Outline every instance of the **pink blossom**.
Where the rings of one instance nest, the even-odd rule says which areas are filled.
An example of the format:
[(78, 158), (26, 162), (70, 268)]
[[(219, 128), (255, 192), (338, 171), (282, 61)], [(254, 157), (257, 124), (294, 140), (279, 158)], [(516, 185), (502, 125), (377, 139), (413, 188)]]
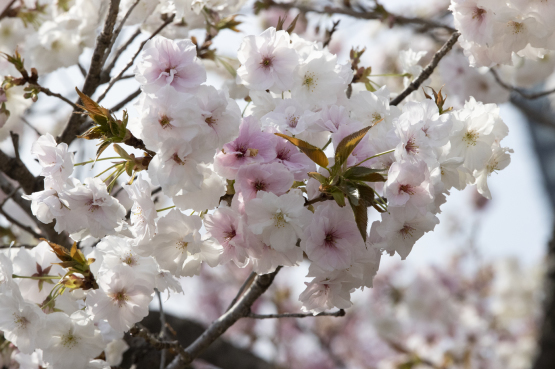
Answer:
[(359, 232), (351, 209), (347, 207), (340, 208), (334, 201), (328, 201), (316, 208), (311, 224), (305, 229), (303, 241), (300, 245), (306, 253), (309, 259), (313, 261), (326, 270), (348, 269), (354, 261), (355, 254), (364, 247), (364, 242)]
[(184, 40), (174, 41), (161, 36), (158, 36), (145, 43), (143, 58), (135, 70), (135, 77), (142, 86), (143, 90), (148, 93), (153, 93), (159, 90), (162, 86), (170, 85), (180, 92), (194, 92), (200, 84), (206, 81), (206, 73), (202, 65), (197, 61), (195, 45), (189, 40)]
[(247, 254), (244, 246), (246, 246), (241, 216), (235, 211), (228, 207), (220, 207), (212, 214), (204, 216), (204, 225), (210, 236), (213, 237), (220, 243), (224, 250), (219, 263), (225, 263), (231, 260), (239, 267), (244, 267), (248, 262)]
[(216, 155), (215, 162), (215, 169), (217, 173), (229, 179), (235, 179), (238, 171), (242, 165), (254, 163), (267, 163), (276, 158), (276, 153), (275, 149), (276, 143), (275, 136), (261, 131), (260, 124), (256, 118), (250, 116), (243, 119), (239, 131), (239, 136), (233, 141), (224, 145), (222, 151)]
[(257, 191), (264, 191), (271, 192), (277, 195), (281, 195), (287, 192), (293, 184), (294, 179), (292, 175), (283, 164), (275, 162), (268, 164), (258, 164), (243, 166), (238, 172), (235, 186), (235, 190), (242, 193), (244, 202), (256, 197)]

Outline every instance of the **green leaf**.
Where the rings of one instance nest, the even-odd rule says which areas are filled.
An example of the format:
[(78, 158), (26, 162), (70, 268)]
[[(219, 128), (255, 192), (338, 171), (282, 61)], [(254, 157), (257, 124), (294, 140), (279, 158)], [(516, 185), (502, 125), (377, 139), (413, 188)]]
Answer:
[(324, 193), (325, 194), (331, 195), (340, 207), (344, 207), (346, 205), (345, 200), (345, 195), (343, 191), (343, 190), (336, 186), (326, 185), (321, 185), (320, 188), (320, 192)]
[[(99, 105), (89, 97), (84, 94), (77, 88), (75, 88), (83, 104), (82, 108), (85, 110), (91, 115), (97, 115), (105, 117), (109, 116), (109, 111)], [(92, 116), (90, 117), (93, 118)]]
[(349, 135), (342, 140), (338, 145), (336, 149), (335, 158), (335, 162), (333, 168), (333, 172), (337, 173), (343, 164), (369, 130), (373, 127), (371, 126), (362, 129)]
[(107, 141), (105, 141), (101, 143), (97, 151), (97, 154), (95, 160), (93, 164), (93, 167), (96, 163), (96, 162), (102, 153), (111, 143)]
[(122, 147), (117, 144), (113, 144), (113, 147), (117, 154), (119, 155), (126, 160), (133, 160), (133, 159)]
[(302, 140), (279, 133), (274, 133), (274, 134), (287, 140), (300, 149), (304, 153), (313, 161), (320, 166), (326, 168), (330, 164), (325, 154), (321, 149), (306, 142)]
[(374, 169), (358, 166), (360, 167), (352, 167), (348, 169), (343, 175), (344, 178), (347, 179), (362, 181), (369, 182), (385, 182), (385, 178), (379, 173), (384, 171), (380, 169)]
[(358, 205), (351, 196), (348, 196), (349, 202), (353, 211), (357, 225), (357, 227), (364, 241), (366, 241), (368, 221), (368, 217), (367, 208), (374, 203), (374, 192), (372, 188), (366, 185), (356, 184), (355, 186), (358, 191)]
[(317, 172), (307, 172), (308, 176), (317, 180), (322, 184), (327, 185), (329, 180), (330, 179)]

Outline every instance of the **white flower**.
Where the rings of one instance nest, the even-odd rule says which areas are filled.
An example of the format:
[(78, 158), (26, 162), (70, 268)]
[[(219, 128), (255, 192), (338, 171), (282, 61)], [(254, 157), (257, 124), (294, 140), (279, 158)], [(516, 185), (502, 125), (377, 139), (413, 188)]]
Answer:
[(157, 214), (154, 203), (151, 197), (151, 191), (149, 183), (140, 176), (129, 186), (124, 186), (124, 188), (128, 194), (130, 199), (133, 200), (133, 205), (131, 209), (131, 217), (130, 217), (136, 237), (137, 242), (149, 241), (156, 233), (156, 226), (155, 221)]
[(337, 66), (337, 58), (326, 50), (312, 52), (301, 64), (297, 72), (298, 78), (291, 92), (292, 98), (297, 99), (302, 103), (312, 105), (335, 104), (339, 94), (344, 93), (350, 81), (346, 81), (336, 68)]
[(175, 139), (166, 141), (164, 146), (149, 164), (148, 173), (150, 177), (155, 185), (160, 185), (166, 195), (171, 196), (177, 195), (182, 190), (188, 192), (200, 190), (204, 177), (202, 170), (198, 165), (211, 161), (215, 153), (214, 149), (203, 144), (202, 140), (194, 140), (190, 142)]
[[(29, 277), (62, 276), (66, 273), (59, 265), (53, 265), (60, 261), (52, 251), (48, 243), (43, 241), (31, 250), (21, 248), (14, 260), (14, 272), (16, 275)], [(59, 279), (45, 280), (36, 280), (25, 278), (21, 279), (17, 279), (22, 295), (26, 300), (39, 304), (43, 302)]]
[(285, 133), (289, 133), (291, 135), (297, 135), (307, 130), (318, 119), (318, 115), (303, 106), (295, 99), (286, 99), (279, 102), (274, 110), (261, 118), (261, 122), (264, 127), (270, 126), (275, 128), (278, 132)]
[(100, 276), (97, 281), (100, 288), (92, 291), (87, 295), (86, 302), (88, 308), (95, 321), (106, 320), (114, 330), (121, 332), (125, 331), (138, 322), (148, 314), (148, 306), (153, 297), (153, 283), (137, 278), (137, 274), (131, 270), (130, 266), (122, 265), (113, 268), (108, 272)]
[(305, 229), (305, 234), (301, 246), (306, 253), (309, 259), (325, 270), (331, 271), (349, 268), (355, 260), (355, 256), (361, 252), (364, 247), (364, 242), (357, 227), (352, 210), (348, 207), (339, 207), (335, 201), (328, 201), (317, 207), (311, 222)]
[(286, 194), (279, 196), (269, 192), (259, 191), (256, 198), (249, 201), (245, 206), (250, 230), (255, 234), (261, 234), (264, 243), (279, 251), (284, 251), (294, 248), (299, 238), (302, 238), (302, 230), (310, 221), (312, 213), (304, 207), (304, 198), (299, 190), (292, 190)]
[(43, 360), (55, 368), (66, 369), (84, 369), (88, 367), (89, 361), (100, 354), (105, 346), (100, 331), (96, 329), (93, 323), (81, 310), (69, 316), (64, 313), (56, 312), (50, 314), (46, 316), (45, 326), (40, 332), (38, 339), (40, 343), (40, 347), (43, 351)]
[(491, 194), (488, 187), (487, 182), (487, 178), (494, 172), (503, 169), (509, 165), (511, 159), (509, 153), (513, 153), (513, 150), (505, 147), (494, 146), (491, 156), (488, 161), (484, 169), (474, 172), (474, 176), (476, 179), (477, 189), (480, 194), (489, 199), (491, 199)]
[(313, 264), (312, 264), (309, 270), (308, 277), (314, 277), (312, 281), (306, 284), (307, 288), (300, 294), (299, 299), (303, 305), (300, 310), (312, 312), (315, 315), (319, 313), (333, 308), (344, 309), (349, 308), (352, 304), (350, 300), (350, 285), (352, 278), (346, 271), (336, 271), (332, 272), (326, 271)]
[(424, 215), (427, 211), (427, 206), (432, 202), (434, 197), (432, 193), (433, 187), (430, 182), (430, 174), (427, 166), (425, 162), (421, 161), (414, 163), (408, 161), (394, 162), (388, 173), (388, 177), (384, 187), (384, 195), (388, 200), (389, 205), (398, 207), (402, 206), (407, 207), (413, 207), (418, 211)]
[(202, 262), (205, 262), (212, 267), (217, 266), (222, 249), (210, 239), (202, 239), (199, 231), (202, 226), (202, 219), (198, 216), (187, 216), (176, 209), (172, 209), (158, 221), (158, 233), (149, 244), (140, 247), (141, 252), (145, 255), (152, 255), (157, 261), (160, 267), (169, 271), (176, 276), (191, 276), (199, 273)]
[(125, 265), (130, 267), (137, 275), (137, 277), (154, 284), (154, 279), (158, 272), (158, 266), (152, 258), (139, 256), (136, 248), (132, 246), (133, 240), (115, 236), (107, 236), (97, 245), (97, 249), (103, 253), (102, 261), (98, 274), (99, 276), (109, 272), (120, 265)]
[(237, 71), (237, 83), (241, 83), (250, 89), (263, 91), (270, 89), (277, 92), (289, 90), (293, 87), (295, 75), (295, 70), (299, 64), (299, 57), (291, 45), (291, 41), (288, 33), (282, 30), (276, 32), (275, 28), (271, 27), (266, 30), (259, 36), (248, 36), (244, 38), (237, 55), (239, 61), (242, 65)]
[(26, 354), (32, 353), (40, 342), (37, 338), (37, 332), (44, 326), (45, 314), (35, 304), (24, 301), (20, 293), (19, 289), (16, 287), (0, 293), (0, 330), (4, 331), (5, 338), (13, 343), (22, 352)]
[(65, 193), (69, 199), (71, 212), (68, 216), (86, 217), (86, 221), (81, 224), (82, 229), (70, 235), (75, 240), (80, 240), (88, 236), (99, 238), (116, 233), (116, 228), (122, 227), (123, 219), (126, 213), (125, 209), (119, 202), (107, 192), (107, 188), (100, 178), (86, 178), (83, 186), (79, 184)]
[(45, 177), (51, 177), (53, 181), (62, 186), (73, 172), (73, 154), (68, 152), (68, 147), (66, 143), (57, 144), (53, 136), (47, 133), (46, 135), (40, 136), (38, 140), (32, 145), (31, 153), (37, 156), (39, 163), (42, 167), (41, 175)]
[(135, 71), (135, 75), (138, 82), (142, 85), (143, 91), (150, 93), (158, 91), (161, 87), (169, 85), (179, 92), (194, 92), (202, 83), (206, 81), (206, 73), (203, 66), (198, 61), (196, 55), (196, 46), (189, 40), (184, 40), (174, 41), (161, 36), (156, 36), (145, 44), (143, 51), (143, 58), (139, 63)]
[(210, 168), (204, 165), (199, 165), (197, 168), (201, 171), (204, 179), (199, 190), (189, 191), (182, 190), (179, 194), (172, 197), (175, 205), (181, 210), (184, 211), (190, 209), (200, 212), (206, 210), (210, 210), (215, 208), (219, 205), (221, 196), (225, 195), (226, 191), (226, 182), (224, 178), (220, 176)]

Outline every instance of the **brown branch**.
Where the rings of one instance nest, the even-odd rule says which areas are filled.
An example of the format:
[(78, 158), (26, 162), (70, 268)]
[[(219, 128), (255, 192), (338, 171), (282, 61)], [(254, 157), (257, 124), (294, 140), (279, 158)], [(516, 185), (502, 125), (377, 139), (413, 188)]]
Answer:
[(391, 100), (390, 105), (397, 105), (413, 92), (417, 90), (424, 81), (428, 79), (443, 57), (450, 51), (457, 41), (460, 35), (460, 32), (454, 32), (451, 36), (447, 41), (434, 55), (430, 63), (426, 66), (418, 77), (402, 92), (395, 98)]
[(273, 273), (261, 275), (258, 275), (244, 294), (230, 310), (225, 313), (210, 325), (206, 331), (190, 345), (185, 349), (186, 357), (178, 356), (167, 366), (167, 369), (173, 369), (182, 368), (189, 364), (224, 333), (228, 329), (240, 319), (246, 316), (250, 313), (250, 308), (255, 301), (266, 291), (273, 281), (280, 268), (278, 267)]
[[(128, 10), (121, 21), (117, 28), (114, 30), (108, 49), (109, 51), (112, 48), (128, 18), (131, 14), (134, 9), (140, 1), (141, 0), (136, 0)], [(102, 66), (104, 66), (108, 57), (110, 53), (108, 51), (104, 56), (102, 62)]]
[(531, 93), (519, 88), (511, 86), (506, 83), (502, 81), (500, 77), (495, 69), (491, 68), (490, 71), (494, 77), (497, 83), (503, 88), (509, 91), (518, 93), (521, 96), (526, 99), (536, 99), (555, 93), (555, 89), (548, 90), (535, 93)]
[(81, 109), (74, 103), (62, 95), (58, 93), (55, 93), (50, 90), (49, 89), (44, 87), (37, 84), (31, 84), (31, 87), (35, 87), (41, 92), (49, 96), (56, 97), (69, 105), (73, 107), (74, 111), (77, 111)]
[(144, 339), (154, 348), (158, 350), (171, 349), (178, 353), (184, 359), (188, 357), (180, 343), (177, 341), (164, 341), (157, 338), (152, 334), (144, 327), (139, 324), (130, 329), (129, 332), (131, 336), (135, 336), (140, 337)]
[(330, 200), (333, 198), (325, 194), (321, 193), (319, 196), (314, 198), (315, 199), (309, 200), (305, 199), (305, 203), (304, 206), (308, 206), (313, 204), (316, 203), (325, 201)]
[(321, 317), (325, 316), (332, 317), (342, 317), (346, 315), (345, 310), (341, 309), (334, 312), (323, 312), (315, 315), (311, 313), (294, 313), (272, 314), (258, 314), (250, 313), (244, 318), (261, 319), (287, 318), (294, 318), (317, 317)]
[[(65, 233), (60, 234), (54, 230), (54, 222), (47, 224), (40, 222), (33, 214), (30, 201), (23, 199), (20, 194), (16, 191), (15, 195), (12, 195), (12, 199), (35, 223), (44, 235), (51, 241), (69, 248), (72, 244)], [(15, 191), (15, 187), (2, 175), (0, 173), (0, 190), (6, 194), (9, 194)], [(37, 177), (37, 180), (42, 181), (42, 177)], [(22, 187), (21, 183), (19, 187)]]
[(0, 20), (7, 16), (9, 12), (9, 11), (12, 6), (16, 1), (17, 0), (12, 0), (0, 14)]
[(405, 17), (393, 14), (388, 12), (382, 7), (369, 10), (361, 8), (358, 11), (350, 8), (345, 8), (326, 6), (323, 8), (314, 8), (296, 3), (277, 3), (272, 0), (262, 0), (262, 8), (267, 8), (272, 7), (286, 10), (297, 9), (303, 13), (313, 12), (314, 13), (332, 15), (337, 14), (346, 15), (357, 19), (374, 20), (380, 20), (389, 24), (404, 25), (415, 25), (423, 27), (421, 31), (426, 31), (432, 29), (444, 29), (451, 33), (457, 30), (444, 24), (422, 18), (410, 17)]
[(236, 295), (226, 310), (227, 311), (228, 311), (235, 305), (237, 301), (245, 290), (251, 285), (255, 278), (257, 274), (255, 272), (251, 272), (240, 288)]
[(534, 108), (526, 104), (525, 100), (517, 98), (516, 94), (510, 98), (510, 102), (517, 108), (534, 123), (540, 124), (543, 126), (555, 129), (555, 121), (552, 115), (545, 114), (543, 110)]
[(42, 191), (44, 187), (43, 181), (40, 177), (36, 177), (32, 174), (21, 160), (17, 158), (12, 158), (0, 150), (0, 171), (7, 175), (10, 178), (18, 182), (22, 187), (26, 194), (30, 194), (34, 192)]
[(337, 28), (340, 22), (340, 20), (336, 20), (338, 21), (334, 21), (333, 24), (332, 28), (330, 30), (326, 30), (326, 38), (323, 44), (323, 46), (324, 48), (328, 46), (332, 39), (333, 35), (337, 30)]
[(39, 239), (43, 237), (43, 236), (34, 231), (31, 227), (24, 225), (12, 217), (8, 214), (1, 208), (0, 209), (0, 214), (4, 216), (9, 222), (21, 229), (32, 235), (34, 238)]
[(141, 33), (141, 29), (138, 27), (134, 34), (130, 36), (130, 38), (117, 50), (109, 64), (106, 66), (101, 75), (101, 83), (106, 83), (110, 81), (110, 74), (115, 65), (117, 61), (121, 55)]
[(98, 97), (97, 102), (102, 101), (106, 95), (116, 82), (117, 82), (122, 78), (124, 73), (133, 65), (136, 58), (137, 58), (145, 44), (151, 39), (164, 29), (167, 25), (171, 23), (175, 17), (175, 14), (170, 15), (158, 29), (154, 31), (152, 35), (141, 43), (138, 49), (132, 58), (119, 74), (110, 81), (107, 87), (103, 93)]
[[(90, 67), (83, 86), (82, 91), (85, 95), (90, 96), (95, 92), (101, 81), (100, 75), (102, 70), (105, 54), (110, 52), (112, 36), (119, 9), (120, 0), (111, 0), (109, 9), (103, 29), (99, 36), (97, 37), (96, 44), (91, 61)], [(84, 122), (85, 118), (82, 114), (72, 114), (62, 134), (58, 139), (58, 142), (63, 142), (69, 145), (78, 135), (80, 126)], [(80, 111), (74, 108), (74, 112)]]

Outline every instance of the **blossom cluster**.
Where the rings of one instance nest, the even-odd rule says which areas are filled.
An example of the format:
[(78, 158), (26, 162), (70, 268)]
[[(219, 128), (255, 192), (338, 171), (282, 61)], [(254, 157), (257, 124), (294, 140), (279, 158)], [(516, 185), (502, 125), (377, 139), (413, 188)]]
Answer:
[(472, 66), (492, 66), (498, 64), (504, 64), (513, 65), (513, 54), (530, 58), (541, 58), (550, 50), (555, 50), (555, 27), (551, 21), (555, 15), (555, 5), (549, 1), (533, 0), (513, 0), (509, 1), (493, 0), (452, 0), (450, 9), (453, 13), (455, 26), (461, 33), (460, 43)]
[[(124, 189), (133, 204), (128, 210), (110, 192), (113, 186), (94, 176), (81, 181), (73, 176), (74, 157), (65, 143), (58, 144), (51, 134), (42, 135), (31, 148), (42, 169), (45, 190), (27, 196), (33, 213), (42, 223), (55, 223), (55, 229), (88, 246), (66, 253), (46, 241), (30, 251), (22, 248), (12, 260), (0, 254), (0, 329), (23, 355), (32, 355), (40, 365), (58, 368), (84, 368), (117, 365), (125, 346), (120, 338), (146, 315), (155, 291), (182, 292), (177, 278), (198, 275), (203, 264), (212, 267), (230, 262), (260, 274), (272, 273), (280, 266), (293, 267), (308, 259), (310, 281), (299, 297), (304, 310), (316, 314), (330, 308), (350, 308), (352, 291), (372, 286), (383, 252), (407, 258), (417, 240), (439, 223), (437, 216), (450, 191), (475, 184), (482, 195), (491, 198), (487, 182), (489, 175), (508, 166), (511, 150), (500, 143), (509, 130), (500, 118), (498, 106), (469, 99), (460, 110), (445, 109), (439, 100), (410, 101), (399, 107), (389, 105), (391, 94), (385, 86), (373, 92), (353, 82), (351, 64), (342, 64), (326, 47), (271, 27), (258, 36), (246, 36), (239, 49), (235, 85), (244, 87), (250, 102), (243, 113), (226, 91), (206, 84), (206, 69), (197, 56), (197, 46), (190, 40), (156, 36), (146, 43), (134, 74), (143, 91), (135, 108), (139, 114), (123, 124), (125, 136), (142, 141), (149, 160), (136, 167)], [(175, 205), (160, 218), (150, 192), (157, 186)], [(136, 158), (115, 149), (129, 163)], [(104, 350), (108, 363), (94, 359)], [(376, 220), (368, 225), (368, 207)]]

